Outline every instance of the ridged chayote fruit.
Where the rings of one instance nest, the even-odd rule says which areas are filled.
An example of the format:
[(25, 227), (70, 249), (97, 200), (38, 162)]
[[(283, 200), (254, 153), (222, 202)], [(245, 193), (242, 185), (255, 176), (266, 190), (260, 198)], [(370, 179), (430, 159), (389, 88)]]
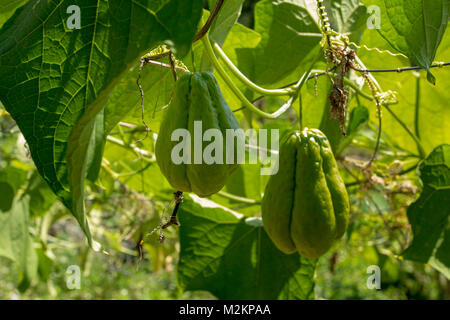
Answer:
[[(237, 131), (238, 138), (233, 137), (234, 141), (234, 148), (227, 151), (226, 144), (227, 140), (226, 129), (239, 129), (239, 125), (234, 115), (224, 99), (217, 82), (213, 75), (207, 72), (200, 72), (196, 73), (185, 73), (176, 83), (173, 98), (166, 112), (162, 122), (156, 143), (156, 160), (162, 172), (172, 186), (177, 190), (185, 192), (193, 192), (202, 197), (208, 196), (217, 192), (224, 186), (229, 175), (238, 166), (236, 146), (237, 140), (242, 139), (243, 135), (241, 130)], [(202, 136), (194, 136), (194, 124), (197, 120), (201, 125), (202, 135), (209, 129), (219, 129), (223, 139), (219, 140), (223, 147), (222, 155), (211, 152), (215, 156), (222, 159), (222, 163), (206, 163), (202, 156), (203, 150), (208, 150), (208, 146), (216, 139), (209, 137), (209, 141), (203, 141)], [(183, 140), (177, 136), (176, 141), (172, 141), (172, 134), (177, 129), (187, 129), (190, 135), (190, 159), (178, 164), (172, 161), (172, 149), (179, 144)], [(195, 163), (195, 151), (200, 158), (201, 163)], [(232, 160), (227, 162), (227, 154)], [(186, 156), (181, 150), (179, 155)], [(174, 152), (178, 152), (177, 147)]]
[(329, 250), (335, 240), (339, 238), (344, 234), (347, 227), (349, 214), (349, 200), (345, 185), (339, 173), (337, 165), (329, 143), (325, 135), (319, 130), (306, 128), (301, 133), (297, 132), (288, 135), (281, 145), (279, 157), (279, 169), (277, 174), (271, 176), (266, 187), (262, 203), (262, 216), (265, 230), (276, 246), (285, 253), (291, 253), (298, 251), (300, 255), (309, 258), (317, 258)]

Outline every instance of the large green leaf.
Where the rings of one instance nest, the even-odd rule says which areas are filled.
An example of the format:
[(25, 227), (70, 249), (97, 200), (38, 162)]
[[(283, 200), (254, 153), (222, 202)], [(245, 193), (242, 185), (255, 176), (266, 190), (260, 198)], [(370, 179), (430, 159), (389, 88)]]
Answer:
[(309, 56), (315, 47), (317, 47), (322, 37), (320, 30), (317, 23), (316, 7), (315, 2), (300, 0), (291, 0), (287, 1), (275, 0), (264, 0), (257, 3), (255, 7), (255, 30), (261, 34), (262, 38), (260, 44), (255, 50), (255, 57), (254, 78), (256, 82), (263, 84), (273, 84), (290, 74)]
[(446, 30), (450, 6), (449, 0), (434, 0), (430, 1), (416, 0), (362, 0), (366, 6), (375, 5), (379, 7), (381, 12), (379, 32), (395, 49), (409, 57), (415, 64), (420, 66), (428, 71), (428, 80), (434, 83), (435, 79), (431, 74), (429, 69), (435, 57), (439, 45)]
[(358, 42), (361, 36), (368, 17), (366, 7), (358, 0), (327, 0), (324, 2), (330, 21), (330, 23), (333, 29), (348, 36), (350, 40)]
[(15, 13), (0, 31), (0, 99), (8, 111), (16, 121), (27, 141), (34, 161), (40, 173), (54, 191), (72, 211), (90, 240), (84, 209), (84, 179), (88, 170), (88, 149), (97, 116), (104, 107), (114, 86), (131, 66), (136, 65), (140, 56), (147, 50), (161, 42), (165, 41), (173, 51), (182, 56), (188, 52), (201, 15), (202, 1), (171, 0), (167, 1), (100, 1), (94, 6), (87, 0), (74, 2), (81, 8), (82, 29), (68, 30), (65, 21), (68, 16), (66, 9), (74, 1), (46, 1), (30, 2)]
[(213, 202), (192, 195), (180, 205), (179, 218), (181, 223), (180, 232), (180, 258), (178, 268), (178, 283), (185, 290), (208, 290), (220, 299), (310, 299), (314, 297), (314, 286), (313, 277), (315, 266), (315, 261), (302, 258), (297, 254), (285, 255), (275, 247), (263, 229), (261, 219), (257, 218), (244, 218), (238, 214)]
[[(239, 24), (235, 24), (228, 35), (223, 47), (224, 51), (230, 59), (245, 75), (250, 77), (253, 71), (254, 61), (253, 51), (260, 41), (261, 37), (258, 33), (253, 30)], [(242, 102), (238, 99), (235, 96), (219, 75), (217, 78), (222, 92), (227, 102), (232, 110), (240, 108), (242, 106)], [(233, 75), (230, 76), (239, 87), (246, 95), (250, 100), (253, 96), (253, 92), (249, 92), (250, 90), (239, 80)], [(238, 117), (243, 114), (240, 112), (235, 114)]]
[[(244, 0), (229, 0), (224, 2), (220, 11), (219, 12), (210, 28), (209, 35), (212, 40), (221, 45), (223, 44), (228, 34), (232, 28), (239, 17), (242, 7)], [(208, 0), (209, 6), (212, 11), (217, 1), (217, 0)]]
[[(420, 92), (418, 105), (416, 101), (417, 88), (416, 84), (417, 76), (416, 72), (390, 73), (373, 73), (384, 91), (391, 90), (397, 92), (398, 103), (389, 107), (408, 127), (411, 131), (415, 133), (415, 122), (423, 146), (427, 154), (437, 146), (450, 141), (450, 130), (446, 130), (450, 121), (450, 108), (448, 108), (448, 102), (450, 98), (450, 71), (448, 67), (432, 69), (437, 81), (435, 86), (429, 85), (426, 80), (425, 71), (420, 72)], [(382, 121), (383, 135), (386, 135), (401, 148), (418, 154), (417, 147), (413, 140), (399, 123), (385, 108), (382, 113)], [(362, 49), (358, 51), (358, 55), (369, 69), (397, 68), (408, 65), (408, 60), (398, 56)], [(371, 48), (378, 48), (382, 50), (389, 49), (388, 43), (374, 30), (366, 30), (362, 42)], [(447, 30), (436, 56), (437, 60), (446, 61), (450, 56), (450, 34)], [(365, 105), (369, 108), (371, 121), (376, 121), (377, 115), (375, 104), (368, 101)], [(416, 123), (416, 105), (419, 106), (417, 119)], [(370, 94), (369, 90), (365, 87), (366, 92)]]
[(450, 145), (446, 144), (438, 147), (420, 164), (419, 169), (420, 177), (424, 186), (420, 198), (408, 208), (408, 218), (414, 233), (414, 239), (410, 246), (404, 253), (405, 258), (425, 263), (428, 263), (441, 272), (450, 280), (450, 172)]

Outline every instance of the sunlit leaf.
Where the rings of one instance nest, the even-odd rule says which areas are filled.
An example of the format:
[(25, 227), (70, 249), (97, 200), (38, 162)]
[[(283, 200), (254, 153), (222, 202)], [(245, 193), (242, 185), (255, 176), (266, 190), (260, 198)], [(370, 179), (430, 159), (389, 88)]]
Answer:
[(208, 290), (220, 299), (310, 299), (314, 297), (314, 284), (312, 278), (314, 273), (315, 261), (302, 258), (297, 254), (285, 255), (276, 248), (266, 234), (262, 226), (262, 221), (258, 218), (245, 218), (232, 211), (207, 200), (192, 196), (181, 204), (179, 215), (181, 224), (180, 231), (180, 240), (181, 248), (178, 269), (178, 281), (181, 287), (186, 290)]
[(255, 52), (255, 57), (254, 78), (256, 82), (263, 84), (273, 84), (290, 74), (303, 62), (323, 38), (317, 23), (316, 4), (308, 1), (299, 0), (288, 1), (264, 0), (257, 3), (255, 7), (255, 31), (259, 32), (262, 36), (261, 41)]
[(425, 263), (428, 263), (441, 272), (450, 280), (450, 168), (450, 144), (437, 147), (419, 166), (420, 177), (424, 186), (420, 198), (408, 208), (408, 219), (412, 226), (414, 237), (413, 241), (408, 249), (403, 253), (405, 258)]
[(366, 6), (377, 5), (381, 12), (379, 19), (381, 23), (380, 28), (376, 30), (398, 51), (408, 56), (415, 64), (420, 66), (428, 71), (428, 80), (435, 84), (435, 79), (430, 70), (438, 48), (446, 30), (450, 6), (449, 0), (435, 0), (431, 1), (415, 0), (406, 1), (400, 0), (362, 0)]

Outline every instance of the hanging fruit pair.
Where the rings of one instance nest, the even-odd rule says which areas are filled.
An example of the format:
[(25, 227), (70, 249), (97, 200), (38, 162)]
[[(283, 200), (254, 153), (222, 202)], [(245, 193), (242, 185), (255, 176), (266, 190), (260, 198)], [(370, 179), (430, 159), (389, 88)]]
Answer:
[[(329, 250), (336, 239), (341, 238), (347, 228), (349, 213), (349, 201), (345, 186), (341, 177), (330, 145), (325, 135), (317, 129), (306, 129), (301, 132), (296, 132), (289, 135), (282, 144), (280, 151), (278, 172), (269, 179), (262, 203), (262, 216), (265, 230), (278, 248), (285, 253), (299, 252), (303, 256), (309, 258), (317, 258)], [(185, 192), (193, 192), (202, 197), (206, 197), (219, 191), (225, 184), (228, 177), (238, 167), (236, 143), (231, 151), (227, 147), (227, 129), (240, 129), (237, 120), (225, 101), (214, 76), (210, 73), (187, 73), (177, 81), (173, 99), (162, 121), (156, 144), (156, 160), (162, 172), (174, 189)], [(189, 161), (182, 163), (175, 163), (172, 158), (173, 148), (180, 144), (179, 140), (172, 141), (172, 134), (177, 129), (186, 129), (191, 139), (195, 138), (195, 121), (200, 121), (202, 125), (202, 133), (209, 129), (218, 129), (222, 134), (222, 163), (194, 163), (195, 143), (189, 142), (185, 150), (190, 153)], [(210, 142), (202, 139), (200, 151), (204, 151)], [(227, 164), (227, 158), (231, 152), (233, 160)]]

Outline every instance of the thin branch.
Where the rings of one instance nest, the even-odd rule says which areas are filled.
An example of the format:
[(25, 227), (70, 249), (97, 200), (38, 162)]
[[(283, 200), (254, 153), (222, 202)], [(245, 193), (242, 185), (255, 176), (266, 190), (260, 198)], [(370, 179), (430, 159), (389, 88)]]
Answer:
[(122, 122), (119, 122), (119, 125), (125, 127), (132, 129), (135, 129), (139, 127), (137, 125), (124, 122), (120, 121)]
[[(137, 141), (135, 142), (137, 143), (141, 142), (146, 139), (150, 130), (148, 125), (145, 120), (144, 99), (144, 92), (142, 86), (140, 82), (141, 78), (141, 73), (144, 66), (148, 64), (157, 65), (161, 67), (167, 68), (171, 69), (175, 82), (176, 82), (178, 77), (176, 71), (176, 70), (180, 70), (185, 72), (189, 71), (183, 68), (176, 66), (174, 57), (171, 51), (167, 51), (162, 53), (150, 56), (145, 56), (140, 59), (140, 65), (138, 71), (138, 76), (136, 80), (137, 85), (140, 93), (141, 99), (141, 114), (142, 122), (145, 127), (145, 136)], [(170, 65), (160, 62), (155, 61), (163, 58), (168, 56), (169, 58)]]
[[(137, 147), (135, 144), (127, 144), (123, 141), (114, 137), (110, 136), (107, 136), (107, 141), (108, 141), (114, 144), (122, 147), (128, 149), (132, 150), (138, 154), (139, 154), (145, 157), (149, 157), (150, 158), (151, 156), (148, 151), (145, 150)], [(143, 158), (145, 161), (150, 162), (154, 162), (154, 160), (153, 159)]]
[(230, 89), (241, 102), (250, 110), (255, 113), (264, 118), (271, 119), (276, 119), (288, 110), (296, 99), (299, 92), (304, 83), (305, 83), (311, 69), (303, 75), (299, 81), (294, 85), (293, 89), (295, 90), (294, 93), (286, 103), (273, 113), (267, 113), (261, 110), (250, 102), (242, 92), (236, 85), (228, 74), (219, 62), (215, 54), (210, 41), (208, 37), (204, 37), (202, 40), (207, 55), (209, 59), (222, 78), (226, 83)]
[[(344, 184), (347, 188), (351, 187), (356, 186), (370, 182), (369, 179), (360, 180), (356, 178), (355, 179), (356, 181)], [(405, 175), (406, 174), (416, 169), (419, 163), (419, 162), (407, 169), (405, 169), (398, 173), (397, 176)], [(351, 175), (354, 177), (355, 177), (353, 174)]]
[[(414, 67), (410, 67), (391, 69), (362, 69), (354, 68), (355, 71), (366, 73), (374, 73), (391, 72), (395, 72), (400, 73), (406, 71), (410, 71), (423, 69), (422, 67), (418, 66), (412, 66)], [(431, 68), (435, 68), (449, 66), (450, 62), (447, 63), (438, 64), (434, 64), (429, 67)]]
[(174, 58), (172, 53), (170, 53), (169, 56), (170, 65), (173, 77), (174, 77), (174, 78), (175, 83), (178, 79), (178, 77), (176, 71), (176, 67)]
[[(319, 72), (312, 71), (311, 74), (306, 80), (317, 80), (318, 77), (326, 75), (335, 75), (331, 73), (336, 70), (336, 66), (324, 71), (317, 71)], [(344, 80), (346, 84), (356, 91), (362, 97), (366, 99), (371, 101), (375, 99), (371, 96), (365, 93), (361, 90), (349, 79), (345, 78)], [(259, 96), (250, 102), (254, 103), (261, 100), (266, 97), (264, 96)], [(286, 88), (296, 84), (296, 82), (292, 82), (282, 86), (280, 89)], [(245, 109), (245, 106), (239, 108), (232, 111), (235, 112)]]
[(136, 80), (136, 83), (138, 87), (140, 93), (141, 99), (141, 114), (142, 122), (144, 125), (146, 130), (145, 133), (145, 137), (141, 139), (138, 141), (136, 142), (140, 142), (143, 140), (148, 136), (148, 131), (149, 133), (150, 129), (148, 125), (145, 120), (144, 100), (144, 92), (141, 85), (140, 81), (141, 77), (141, 73), (146, 61), (146, 59), (141, 59), (141, 63), (138, 70), (138, 76)]
[(177, 213), (180, 205), (183, 200), (183, 192), (179, 191), (176, 191), (174, 194), (175, 206), (169, 221), (165, 224), (161, 226), (161, 229), (165, 229), (172, 225), (180, 226), (180, 224), (177, 219)]
[(382, 123), (381, 106), (379, 102), (380, 101), (376, 101), (377, 108), (378, 124), (378, 131), (376, 140), (376, 144), (372, 155), (370, 159), (367, 164), (363, 167), (363, 170), (369, 169), (374, 161), (375, 161), (378, 150), (380, 145), (382, 129)]
[[(212, 46), (215, 53), (225, 64), (236, 77), (243, 83), (247, 86), (254, 91), (266, 96), (271, 95), (277, 96), (284, 95), (288, 95), (292, 94), (294, 90), (292, 88), (270, 89), (266, 89), (261, 87), (257, 85), (245, 76), (233, 63), (218, 44), (213, 42)], [(294, 86), (296, 82), (292, 84)]]
[(298, 119), (299, 127), (300, 131), (303, 130), (303, 105), (302, 96), (303, 95), (299, 94), (299, 99), (298, 97), (299, 105), (299, 114)]
[(370, 194), (370, 192), (366, 192), (365, 195), (372, 203), (375, 207), (378, 213), (382, 219), (384, 224), (389, 230), (391, 233), (392, 231), (392, 227), (391, 229), (386, 218), (383, 213), (383, 212), (377, 203), (374, 199)]
[[(318, 71), (313, 70), (312, 69), (311, 74), (307, 79), (308, 80), (314, 80), (321, 76), (327, 75), (331, 72), (333, 72), (335, 71), (337, 67), (335, 66), (325, 71), (317, 70)], [(280, 87), (281, 89), (289, 87), (295, 84), (296, 84), (296, 82), (292, 82), (290, 83)], [(262, 98), (264, 97), (259, 97)]]
[[(306, 81), (314, 79), (315, 80), (320, 76), (327, 75), (330, 73), (328, 72), (333, 72), (336, 68), (336, 66), (325, 71), (321, 71), (317, 72), (311, 71), (311, 75), (306, 78)], [(252, 103), (252, 104), (265, 98), (267, 96), (261, 95), (263, 96), (259, 96), (250, 102)], [(284, 85), (281, 87), (279, 88), (282, 89), (290, 87), (298, 83), (296, 82), (291, 82), (291, 83)], [(247, 107), (243, 106), (241, 107), (236, 109), (231, 112), (237, 112), (242, 110), (246, 108)]]
[(162, 53), (154, 55), (149, 55), (145, 56), (140, 60), (145, 63), (144, 64), (144, 65), (150, 61), (153, 60), (158, 60), (163, 58), (167, 56), (172, 52), (168, 51), (167, 51)]
[(219, 191), (217, 194), (221, 196), (235, 201), (244, 203), (246, 204), (257, 205), (261, 203), (260, 201), (243, 197), (238, 196), (233, 194), (228, 193), (224, 191)]
[(195, 42), (199, 40), (207, 33), (213, 22), (215, 18), (218, 14), (224, 2), (224, 0), (218, 0), (213, 10), (207, 20), (207, 21), (200, 31), (198, 32), (194, 38), (193, 42)]
[(386, 105), (383, 106), (386, 108), (386, 109), (392, 116), (405, 130), (410, 136), (413, 139), (417, 146), (419, 152), (422, 158), (425, 158), (426, 153), (422, 145), (420, 140), (418, 138), (404, 122)]
[[(172, 66), (168, 64), (156, 61), (150, 60), (149, 60), (145, 62), (147, 63), (145, 64), (150, 64), (158, 66), (169, 69), (172, 69)], [(175, 65), (175, 69), (179, 71), (187, 72), (188, 70), (185, 69), (185, 68), (178, 66)]]

